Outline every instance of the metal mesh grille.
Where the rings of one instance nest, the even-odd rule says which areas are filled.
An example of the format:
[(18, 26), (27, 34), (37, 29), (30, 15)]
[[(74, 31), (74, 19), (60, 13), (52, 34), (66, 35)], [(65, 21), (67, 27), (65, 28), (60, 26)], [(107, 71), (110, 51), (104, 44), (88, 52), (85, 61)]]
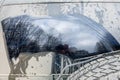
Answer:
[[(71, 74), (68, 78), (68, 80), (114, 80), (113, 78), (115, 78), (115, 80), (118, 80), (120, 79), (119, 77), (120, 67), (120, 55), (119, 53), (115, 54), (114, 52), (111, 54), (107, 55), (103, 55), (102, 57), (92, 61), (86, 64), (81, 67), (76, 71)], [(111, 78), (111, 76), (115, 76), (113, 77)]]

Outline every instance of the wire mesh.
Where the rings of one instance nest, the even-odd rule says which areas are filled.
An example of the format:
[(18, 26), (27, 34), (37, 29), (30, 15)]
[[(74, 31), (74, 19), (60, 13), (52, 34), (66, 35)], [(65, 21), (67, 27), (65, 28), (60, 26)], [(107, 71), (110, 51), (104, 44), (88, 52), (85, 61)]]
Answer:
[(113, 75), (116, 76), (116, 80), (118, 79), (119, 80), (120, 65), (120, 57), (119, 50), (116, 55), (115, 53), (117, 52), (112, 52), (111, 54), (103, 55), (102, 57), (95, 60), (91, 61), (88, 63), (79, 68), (78, 70), (74, 72), (69, 76), (67, 80), (109, 80), (114, 79), (110, 77)]

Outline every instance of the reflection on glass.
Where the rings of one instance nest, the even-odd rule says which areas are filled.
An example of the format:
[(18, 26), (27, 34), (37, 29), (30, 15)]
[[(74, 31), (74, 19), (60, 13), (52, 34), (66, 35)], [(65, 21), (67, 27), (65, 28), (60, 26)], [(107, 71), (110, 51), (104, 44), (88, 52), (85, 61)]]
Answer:
[(116, 50), (118, 50), (120, 46), (118, 42), (116, 40), (105, 28), (88, 18), (82, 15), (75, 15), (63, 16), (65, 15), (55, 17), (55, 16), (43, 18), (37, 18), (25, 15), (20, 15), (22, 16), (19, 16), (11, 18), (7, 18), (2, 21), (3, 31), (4, 31), (8, 47), (10, 58), (10, 59), (13, 57), (17, 58), (21, 52), (29, 52), (33, 53), (45, 51), (52, 51), (66, 55), (73, 59), (102, 53), (111, 51)]

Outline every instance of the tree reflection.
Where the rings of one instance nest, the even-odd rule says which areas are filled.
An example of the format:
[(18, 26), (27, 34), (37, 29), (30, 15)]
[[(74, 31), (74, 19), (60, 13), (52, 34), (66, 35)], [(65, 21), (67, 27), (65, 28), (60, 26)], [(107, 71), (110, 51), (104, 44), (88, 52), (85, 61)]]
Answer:
[[(98, 24), (84, 17), (82, 15), (79, 21), (79, 18), (76, 18), (70, 21), (68, 19), (70, 18), (60, 19), (55, 18), (42, 19), (32, 18), (29, 16), (23, 15), (17, 17), (4, 19), (2, 22), (3, 30), (5, 34), (10, 59), (14, 57), (16, 58), (18, 57), (20, 53), (25, 52), (35, 53), (45, 51), (51, 51), (65, 55), (66, 55), (73, 59), (89, 56), (106, 52), (119, 49), (120, 47), (120, 45), (119, 44), (111, 34), (101, 26), (97, 25)], [(87, 25), (89, 24), (83, 20), (86, 20), (92, 23), (94, 24)], [(60, 22), (59, 26), (53, 23), (58, 23)], [(52, 28), (51, 26), (50, 24), (52, 24)], [(33, 22), (36, 21), (37, 23)], [(95, 33), (94, 34), (94, 35), (91, 34)], [(57, 36), (54, 35), (58, 34), (57, 35)], [(55, 33), (54, 31), (55, 29)]]
[[(9, 18), (2, 21), (2, 24), (6, 39), (8, 47), (9, 54), (10, 60), (13, 57), (17, 58), (19, 55), (19, 53), (24, 52), (29, 52), (34, 53), (44, 51), (54, 51), (56, 45), (61, 43), (59, 39), (53, 36), (54, 35), (47, 34), (40, 28), (37, 26), (35, 27), (33, 24), (32, 26), (29, 22), (28, 23), (26, 19), (27, 18), (29, 17), (25, 16), (20, 16), (22, 17), (18, 17), (9, 19)], [(24, 17), (25, 17), (26, 17), (25, 19)]]

